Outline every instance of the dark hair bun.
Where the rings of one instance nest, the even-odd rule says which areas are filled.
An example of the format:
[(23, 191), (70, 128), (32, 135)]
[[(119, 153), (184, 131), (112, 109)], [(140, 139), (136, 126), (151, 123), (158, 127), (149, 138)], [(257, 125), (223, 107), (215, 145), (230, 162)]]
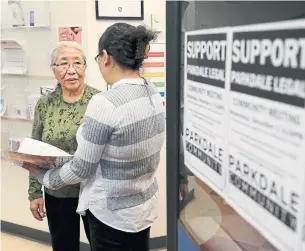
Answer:
[(145, 49), (147, 44), (156, 39), (156, 35), (152, 31), (148, 30), (145, 26), (133, 26), (126, 23), (117, 23), (109, 27), (108, 27), (101, 37), (99, 41), (99, 53), (102, 53), (103, 50), (106, 50), (108, 54), (112, 56), (117, 63), (126, 68), (131, 69), (139, 69), (144, 61), (146, 54)]

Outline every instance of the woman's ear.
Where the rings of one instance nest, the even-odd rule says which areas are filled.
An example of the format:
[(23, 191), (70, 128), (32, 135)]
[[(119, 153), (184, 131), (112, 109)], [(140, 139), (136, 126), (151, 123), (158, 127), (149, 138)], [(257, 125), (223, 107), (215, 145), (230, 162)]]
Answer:
[(54, 66), (52, 66), (52, 70), (54, 77), (58, 82), (59, 80), (57, 74), (57, 73)]
[(110, 60), (109, 54), (108, 54), (106, 50), (103, 50), (103, 55), (102, 53), (103, 57), (102, 58), (102, 62), (105, 66), (109, 64)]
[(52, 71), (55, 77), (56, 74), (55, 69), (55, 67), (54, 66), (51, 66)]

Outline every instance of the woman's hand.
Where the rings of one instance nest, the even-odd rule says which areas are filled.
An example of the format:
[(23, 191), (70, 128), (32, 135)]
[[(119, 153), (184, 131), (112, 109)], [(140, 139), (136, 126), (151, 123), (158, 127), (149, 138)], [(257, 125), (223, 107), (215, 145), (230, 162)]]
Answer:
[(46, 216), (44, 208), (44, 200), (41, 196), (41, 198), (34, 199), (34, 200), (30, 202), (30, 209), (32, 214), (35, 219), (39, 221), (43, 221), (43, 218)]
[(39, 169), (28, 163), (23, 163), (22, 167), (30, 172), (35, 177), (37, 177), (39, 173)]

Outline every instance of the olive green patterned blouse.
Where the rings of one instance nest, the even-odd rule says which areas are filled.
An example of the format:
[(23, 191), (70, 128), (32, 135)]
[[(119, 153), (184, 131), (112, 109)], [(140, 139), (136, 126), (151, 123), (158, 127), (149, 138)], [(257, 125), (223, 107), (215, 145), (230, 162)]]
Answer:
[[(62, 89), (59, 87), (53, 92), (41, 98), (38, 102), (35, 109), (35, 114), (32, 132), (32, 138), (41, 141), (48, 143), (65, 151), (72, 155), (77, 149), (76, 133), (80, 124), (80, 122), (85, 113), (88, 103), (93, 96), (99, 92), (99, 91), (87, 85), (85, 91), (81, 99), (73, 103), (67, 103), (63, 100)], [(75, 198), (79, 196), (79, 184), (76, 185), (68, 186), (55, 191), (45, 188), (45, 192), (53, 196), (61, 198)], [(34, 176), (30, 175), (29, 180), (29, 188), (28, 192), (30, 201), (40, 197), (42, 197), (42, 186)]]

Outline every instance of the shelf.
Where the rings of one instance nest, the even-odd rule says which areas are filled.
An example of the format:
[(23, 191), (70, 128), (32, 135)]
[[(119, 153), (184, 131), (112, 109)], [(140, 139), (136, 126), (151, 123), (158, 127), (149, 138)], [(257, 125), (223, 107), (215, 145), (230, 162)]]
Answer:
[(16, 76), (14, 75), (20, 76), (29, 75), (26, 73), (13, 73), (5, 72), (1, 72), (1, 75), (12, 75)]
[(17, 73), (1, 73), (1, 75), (6, 76), (20, 76), (25, 77), (40, 78), (52, 78), (53, 80), (54, 76), (55, 75), (45, 75), (31, 74), (25, 73), (21, 74)]
[(12, 120), (16, 120), (29, 122), (33, 122), (33, 120), (31, 119), (20, 118), (16, 117), (8, 116), (2, 116), (1, 119)]
[(52, 27), (49, 25), (38, 25), (36, 26), (25, 26), (9, 27), (2, 27), (1, 30), (6, 30), (11, 29), (9, 30), (16, 29), (33, 29), (38, 28), (42, 29), (46, 28), (44, 29), (49, 29)]

